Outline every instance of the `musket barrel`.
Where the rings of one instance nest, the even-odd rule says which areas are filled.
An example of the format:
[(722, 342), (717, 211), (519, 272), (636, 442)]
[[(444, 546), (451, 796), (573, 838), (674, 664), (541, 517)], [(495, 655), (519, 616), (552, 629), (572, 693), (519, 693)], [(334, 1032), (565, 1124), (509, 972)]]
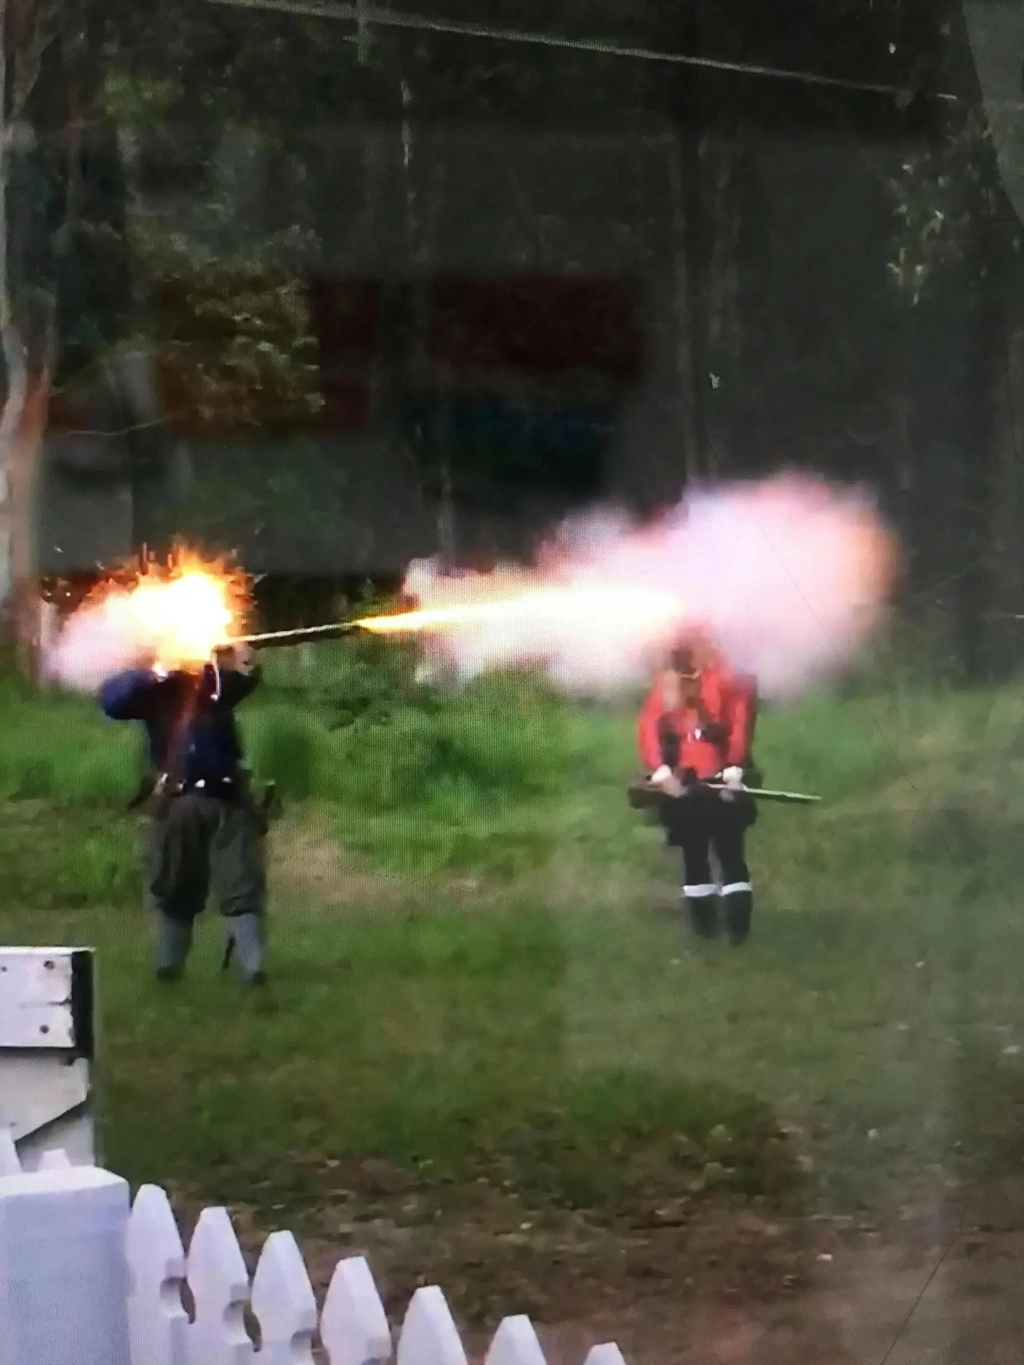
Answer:
[(348, 621), (317, 626), (301, 627), (287, 630), (255, 633), (234, 638), (229, 642), (233, 646), (246, 646), (255, 650), (268, 648), (292, 646), (312, 642), (343, 637), (360, 631), (362, 627), (358, 621)]
[[(744, 795), (759, 801), (774, 803), (803, 805), (820, 804), (821, 797), (802, 793), (767, 789), (742, 787), (734, 788), (722, 783), (704, 782), (695, 784), (689, 791), (703, 790), (720, 792), (725, 791), (734, 791), (738, 795)], [(638, 808), (656, 805), (663, 797), (659, 789), (648, 782), (638, 782), (631, 785), (628, 790), (629, 803)], [(677, 799), (685, 800), (688, 792), (684, 792), (683, 796)]]
[(732, 791), (764, 801), (793, 804), (818, 804), (821, 800), (820, 796), (794, 792), (761, 788), (733, 787), (723, 783), (708, 782), (704, 784), (709, 790), (725, 792)]

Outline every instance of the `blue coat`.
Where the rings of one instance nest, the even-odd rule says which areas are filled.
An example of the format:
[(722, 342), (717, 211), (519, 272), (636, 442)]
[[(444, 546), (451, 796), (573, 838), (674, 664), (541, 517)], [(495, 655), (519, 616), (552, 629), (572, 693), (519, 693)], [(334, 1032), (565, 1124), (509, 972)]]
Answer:
[(219, 695), (215, 697), (216, 673), (209, 665), (200, 678), (176, 671), (164, 679), (147, 669), (130, 669), (109, 679), (101, 686), (100, 701), (105, 714), (111, 719), (141, 721), (146, 730), (150, 763), (156, 772), (172, 771), (175, 778), (187, 783), (236, 777), (243, 757), (233, 711), (259, 685), (258, 669), (249, 674), (221, 669)]

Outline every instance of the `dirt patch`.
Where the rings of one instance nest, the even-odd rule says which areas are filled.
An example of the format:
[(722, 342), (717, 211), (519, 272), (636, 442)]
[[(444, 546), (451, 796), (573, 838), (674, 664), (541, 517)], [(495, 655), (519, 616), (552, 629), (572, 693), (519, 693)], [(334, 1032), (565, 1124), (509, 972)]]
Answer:
[[(1018, 1288), (1024, 1265), (1024, 1183), (954, 1195), (929, 1207), (900, 1211), (863, 1228), (823, 1220), (787, 1222), (780, 1237), (762, 1245), (756, 1260), (759, 1275), (745, 1277), (737, 1294), (720, 1274), (694, 1277), (685, 1296), (641, 1294), (577, 1321), (546, 1324), (541, 1335), (550, 1346), (550, 1364), (580, 1360), (579, 1352), (598, 1339), (615, 1339), (632, 1365), (671, 1361), (684, 1365), (913, 1365), (955, 1361), (959, 1365), (998, 1365), (1020, 1360), (1024, 1328), (1024, 1310)], [(726, 1245), (722, 1265), (737, 1268), (735, 1246), (744, 1242), (741, 1226), (715, 1219), (711, 1235)]]
[[(736, 1352), (764, 1334), (764, 1324), (777, 1321), (795, 1342), (810, 1331), (801, 1315), (821, 1238), (820, 1230), (803, 1219), (777, 1220), (755, 1212), (725, 1212), (700, 1199), (668, 1210), (662, 1226), (646, 1206), (609, 1220), (563, 1209), (529, 1210), (514, 1195), (481, 1178), (456, 1188), (442, 1206), (407, 1173), (381, 1160), (335, 1163), (323, 1181), (324, 1202), (300, 1240), (315, 1289), (322, 1296), (338, 1261), (347, 1256), (366, 1255), (396, 1329), (415, 1290), (427, 1282), (441, 1285), (472, 1355), (482, 1359), (493, 1331), (506, 1314), (526, 1313), (541, 1333), (550, 1363), (581, 1361), (589, 1345), (614, 1339), (633, 1365), (679, 1357), (691, 1339), (705, 1347), (712, 1340), (727, 1354), (700, 1357), (703, 1361), (755, 1359)], [(250, 1209), (235, 1209), (234, 1222), (253, 1265), (264, 1236)], [(833, 1333), (824, 1344), (821, 1361), (841, 1362)], [(816, 1361), (802, 1346), (796, 1360)]]
[(321, 832), (305, 822), (285, 820), (273, 828), (268, 850), (268, 876), (274, 904), (286, 904), (292, 900), (334, 905), (355, 904), (366, 905), (408, 898), (408, 888), (398, 880), (360, 868), (325, 827)]
[[(808, 1291), (814, 1259), (806, 1225), (703, 1210), (684, 1226), (645, 1231), (595, 1226), (582, 1217), (513, 1222), (511, 1208), (498, 1211), (498, 1218), (466, 1217), (443, 1229), (396, 1229), (381, 1223), (360, 1229), (343, 1254), (364, 1253), (374, 1268), (389, 1313), (397, 1325), (414, 1290), (427, 1281), (440, 1284), (464, 1333), (470, 1355), (482, 1359), (495, 1326), (508, 1313), (527, 1313), (538, 1328), (550, 1365), (581, 1362), (591, 1345), (615, 1340), (631, 1365), (667, 1360), (739, 1362), (763, 1359), (751, 1352), (774, 1339), (796, 1352), (783, 1360), (837, 1365), (845, 1359), (835, 1327), (808, 1314)], [(336, 1246), (309, 1243), (306, 1255), (318, 1289), (325, 1288), (340, 1252)]]
[(318, 906), (399, 907), (406, 912), (435, 906), (441, 896), (446, 909), (481, 909), (489, 903), (488, 888), (478, 879), (469, 876), (426, 882), (420, 877), (414, 881), (361, 865), (326, 827), (320, 830), (310, 824), (287, 818), (274, 827), (268, 843), (267, 868), (272, 902), (274, 906), (315, 902)]
[[(526, 1215), (515, 1199), (484, 1187), (441, 1221), (416, 1204), (416, 1191), (384, 1163), (363, 1163), (368, 1188), (376, 1197), (341, 1217), (324, 1209), (320, 1232), (300, 1239), (316, 1290), (322, 1295), (338, 1259), (359, 1253), (368, 1257), (396, 1330), (413, 1292), (427, 1282), (442, 1286), (473, 1360), (483, 1360), (493, 1330), (505, 1314), (528, 1313), (537, 1328), (550, 1365), (580, 1365), (591, 1346), (614, 1340), (631, 1365), (921, 1365), (955, 1360), (958, 1365), (997, 1365), (1019, 1362), (1024, 1320), (1019, 1284), (1024, 1268), (1024, 1182), (1010, 1182), (867, 1221), (785, 1218), (699, 1207), (677, 1225), (661, 1228), (595, 1223), (583, 1214)], [(263, 1234), (244, 1216), (235, 1221), (254, 1258)]]

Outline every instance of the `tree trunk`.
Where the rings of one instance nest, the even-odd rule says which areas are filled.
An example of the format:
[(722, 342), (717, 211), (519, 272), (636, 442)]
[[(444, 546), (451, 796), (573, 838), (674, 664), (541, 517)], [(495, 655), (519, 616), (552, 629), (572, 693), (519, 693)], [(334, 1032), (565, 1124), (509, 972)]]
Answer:
[(23, 496), (23, 482), (18, 476), (18, 439), (22, 429), (28, 394), (28, 370), (20, 331), (9, 321), (1, 332), (6, 378), (3, 412), (0, 418), (0, 591), (2, 595), (3, 625), (7, 644), (12, 645), (16, 639), (15, 585), (17, 577), (14, 565)]
[(971, 679), (987, 680), (991, 671), (989, 644), (990, 616), (994, 600), (991, 539), (994, 516), (994, 497), (998, 464), (998, 398), (1006, 368), (1006, 318), (992, 222), (983, 218), (978, 225), (979, 278), (977, 284), (978, 297), (971, 316), (970, 345), (965, 403), (966, 453), (961, 461), (961, 511), (963, 530), (963, 578), (957, 604), (958, 651), (965, 671)]
[(16, 648), (22, 666), (31, 668), (37, 627), (32, 611), (36, 565), (34, 499), (38, 477), (38, 458), (47, 384), (32, 385), (29, 348), (23, 329), (15, 319), (12, 301), (10, 246), (10, 201), (12, 148), (8, 71), (11, 55), (8, 44), (9, 17), (6, 0), (0, 0), (0, 332), (5, 368), (4, 406), (0, 422), (0, 557), (0, 582), (3, 588), (3, 631), (7, 644)]
[[(694, 346), (697, 322), (695, 316), (690, 243), (687, 225), (693, 206), (693, 196), (685, 193), (684, 182), (692, 172), (693, 162), (678, 147), (670, 148), (670, 185), (672, 224), (674, 306), (673, 310), (674, 358), (673, 376), (676, 387), (672, 408), (677, 412), (677, 426), (682, 443), (686, 481), (691, 484), (705, 473), (702, 401), (694, 354)], [(683, 131), (682, 137), (689, 137), (689, 131)]]
[(744, 343), (741, 292), (741, 254), (750, 208), (749, 184), (750, 180), (749, 130), (731, 116), (726, 124), (705, 140), (702, 167), (704, 194), (702, 216), (708, 234), (703, 267), (705, 283), (703, 313), (706, 338), (705, 365), (705, 437), (708, 467), (716, 477), (726, 476), (734, 463), (744, 401), (743, 355)]
[(19, 428), (8, 451), (7, 467), (10, 472), (10, 508), (11, 620), (19, 665), (26, 676), (37, 677), (41, 622), (40, 608), (38, 527), (43, 444), (51, 384), (51, 365), (47, 359), (37, 375), (30, 379)]
[[(56, 266), (68, 253), (79, 206), (81, 121), (76, 102), (80, 94), (74, 79), (66, 86), (62, 125), (66, 140), (64, 219), (47, 244), (53, 276), (48, 290), (21, 278), (21, 266), (38, 225), (32, 222), (28, 191), (15, 205), (11, 199), (15, 126), (24, 132), (22, 143), (30, 156), (36, 139), (25, 110), (38, 82), (44, 56), (59, 32), (50, 26), (53, 16), (28, 7), (15, 41), (11, 42), (12, 24), (6, 0), (0, 0), (0, 333), (5, 365), (4, 409), (0, 421), (0, 455), (4, 500), (0, 513), (0, 547), (6, 591), (3, 625), (8, 645), (14, 645), (21, 667), (34, 672), (41, 628), (38, 543), (38, 506), (43, 441), (56, 354)], [(61, 17), (67, 25), (65, 40), (80, 51), (83, 34), (73, 28), (71, 10)]]
[[(431, 204), (438, 204), (443, 190), (436, 159), (444, 153), (435, 149), (435, 179), (429, 186), (430, 196), (423, 195), (424, 175), (432, 170), (429, 160), (422, 166), (416, 135), (416, 115), (412, 86), (408, 77), (402, 76), (400, 81), (402, 112), (401, 136), (402, 152), (402, 177), (406, 255), (410, 278), (407, 297), (406, 328), (403, 350), (406, 395), (426, 378), (427, 387), (436, 395), (437, 377), (426, 370), (424, 348), (428, 329), (434, 255)], [(456, 509), (456, 490), (444, 409), (428, 443), (429, 459), (436, 462), (437, 503), (435, 521), (437, 550), (446, 561), (453, 562), (459, 550), (459, 530)]]
[[(678, 67), (669, 74), (669, 112), (675, 128), (679, 147), (678, 164), (672, 188), (674, 231), (677, 266), (677, 369), (687, 482), (716, 475), (708, 444), (707, 397), (710, 384), (708, 357), (707, 278), (709, 232), (714, 231), (706, 216), (702, 149), (706, 135), (707, 113), (700, 72)], [(699, 53), (702, 27), (699, 3), (678, 7), (674, 45), (681, 51)]]

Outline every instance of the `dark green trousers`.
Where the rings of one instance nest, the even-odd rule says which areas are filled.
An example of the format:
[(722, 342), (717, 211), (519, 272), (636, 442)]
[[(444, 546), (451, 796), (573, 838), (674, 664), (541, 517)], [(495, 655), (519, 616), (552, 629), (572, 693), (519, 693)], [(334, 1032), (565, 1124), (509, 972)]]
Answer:
[(147, 841), (147, 900), (156, 917), (158, 969), (176, 974), (183, 968), (191, 947), (194, 920), (203, 912), (212, 891), (221, 914), (228, 920), (228, 934), (235, 942), (244, 974), (250, 977), (262, 970), (263, 916), (266, 883), (264, 864), (263, 830), (258, 814), (242, 802), (228, 801), (193, 792), (169, 799), (150, 822)]

